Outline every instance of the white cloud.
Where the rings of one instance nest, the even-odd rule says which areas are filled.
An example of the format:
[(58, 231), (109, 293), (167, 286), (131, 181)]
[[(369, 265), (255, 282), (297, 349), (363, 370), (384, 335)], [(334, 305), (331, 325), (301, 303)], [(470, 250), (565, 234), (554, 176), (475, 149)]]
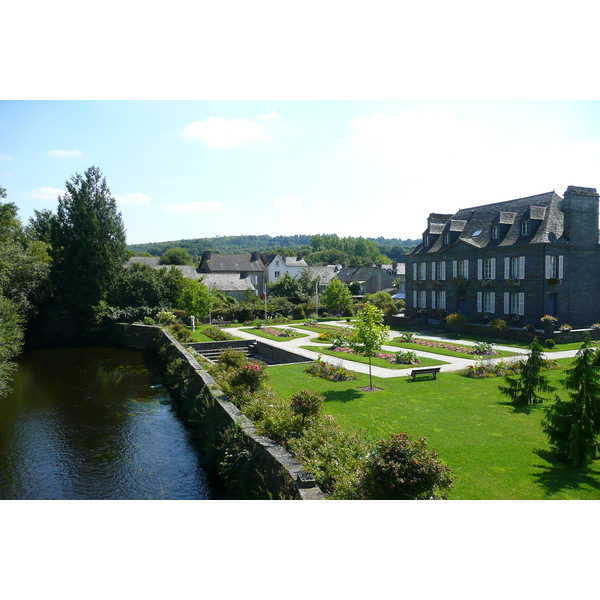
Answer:
[(290, 196), (283, 197), (273, 200), (272, 205), (276, 208), (285, 209), (290, 208), (294, 208), (303, 206), (303, 202), (297, 198)]
[(132, 194), (120, 195), (116, 195), (115, 198), (118, 204), (122, 206), (138, 206), (148, 204), (150, 198), (146, 194), (140, 193), (130, 193)]
[(48, 202), (57, 200), (59, 195), (63, 195), (66, 191), (55, 188), (49, 187), (40, 187), (30, 192), (30, 196), (34, 199)]
[(82, 152), (78, 150), (67, 150), (58, 149), (47, 152), (47, 156), (54, 156), (62, 158), (73, 157), (78, 157), (82, 156)]
[(0, 154), (0, 161), (5, 160), (9, 160), (12, 158), (9, 156), (4, 154)]
[(276, 119), (280, 118), (280, 116), (275, 110), (271, 109), (270, 108), (269, 113), (261, 115), (257, 118), (260, 120), (269, 120)]
[(269, 142), (273, 140), (268, 134), (264, 126), (246, 119), (240, 119), (228, 120), (220, 117), (210, 116), (206, 120), (193, 122), (188, 125), (183, 132), (186, 136), (200, 139), (206, 143), (209, 147), (218, 149), (245, 146), (250, 142)]
[(219, 202), (205, 202), (199, 201), (199, 202), (184, 204), (172, 205), (168, 207), (168, 211), (174, 214), (194, 216), (208, 214), (215, 214), (224, 212), (224, 206)]

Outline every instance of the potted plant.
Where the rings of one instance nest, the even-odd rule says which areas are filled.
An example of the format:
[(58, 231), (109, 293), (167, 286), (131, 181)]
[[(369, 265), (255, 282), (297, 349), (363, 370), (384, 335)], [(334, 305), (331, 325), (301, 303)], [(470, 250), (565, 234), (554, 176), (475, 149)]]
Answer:
[(558, 329), (559, 331), (564, 333), (568, 333), (572, 330), (572, 326), (568, 324), (562, 324)]

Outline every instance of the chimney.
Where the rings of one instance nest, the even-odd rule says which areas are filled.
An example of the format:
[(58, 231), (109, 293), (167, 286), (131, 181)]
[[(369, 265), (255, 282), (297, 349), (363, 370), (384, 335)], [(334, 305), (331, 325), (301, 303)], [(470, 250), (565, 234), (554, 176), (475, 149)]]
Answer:
[(599, 196), (595, 188), (590, 188), (575, 186), (568, 186), (567, 190), (564, 194), (563, 206), (564, 218), (564, 234), (573, 246), (584, 246), (597, 245), (599, 237)]
[(203, 252), (203, 256), (202, 258), (207, 261), (211, 259), (211, 250), (206, 250)]
[(252, 252), (250, 258), (250, 262), (255, 262), (259, 260), (259, 252), (255, 251), (256, 252)]

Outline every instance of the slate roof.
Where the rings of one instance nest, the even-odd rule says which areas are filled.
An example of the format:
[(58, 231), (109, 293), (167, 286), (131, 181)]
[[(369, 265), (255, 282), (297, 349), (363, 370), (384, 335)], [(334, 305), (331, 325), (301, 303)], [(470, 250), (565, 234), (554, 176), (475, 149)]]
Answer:
[[(462, 209), (452, 215), (430, 215), (430, 219), (435, 216), (449, 217), (441, 230), (438, 226), (432, 227), (433, 223), (428, 223), (428, 229), (423, 233), (430, 236), (430, 245), (426, 247), (421, 243), (410, 254), (422, 254), (440, 252), (461, 243), (474, 248), (487, 248), (549, 243), (569, 243), (563, 236), (564, 224), (564, 214), (562, 210), (562, 198), (553, 191), (543, 194), (470, 208)], [(524, 219), (530, 221), (531, 234), (525, 236), (521, 235), (521, 223)], [(499, 239), (495, 240), (491, 238), (491, 230), (494, 225), (499, 227)], [(450, 233), (449, 244), (444, 244), (444, 233)]]
[(337, 274), (338, 270), (337, 266), (328, 265), (330, 266), (307, 266), (306, 268), (310, 274), (312, 278), (319, 277), (320, 285), (328, 284)]
[(210, 289), (215, 289), (226, 292), (250, 290), (255, 291), (255, 288), (249, 277), (243, 277), (239, 274), (233, 273), (207, 273), (201, 275), (203, 278), (203, 283)]
[(252, 254), (228, 254), (212, 253), (210, 259), (203, 258), (200, 267), (202, 272), (264, 272), (264, 266), (260, 258), (251, 262)]

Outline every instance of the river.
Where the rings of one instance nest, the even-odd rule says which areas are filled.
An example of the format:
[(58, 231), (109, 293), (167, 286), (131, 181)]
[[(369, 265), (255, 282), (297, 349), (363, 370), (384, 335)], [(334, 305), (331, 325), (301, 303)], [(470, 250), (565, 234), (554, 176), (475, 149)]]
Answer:
[(0, 499), (210, 499), (206, 475), (201, 466), (190, 435), (173, 410), (169, 393), (161, 386), (156, 355), (136, 350), (97, 347), (29, 351), (20, 356), (11, 391), (0, 403)]

